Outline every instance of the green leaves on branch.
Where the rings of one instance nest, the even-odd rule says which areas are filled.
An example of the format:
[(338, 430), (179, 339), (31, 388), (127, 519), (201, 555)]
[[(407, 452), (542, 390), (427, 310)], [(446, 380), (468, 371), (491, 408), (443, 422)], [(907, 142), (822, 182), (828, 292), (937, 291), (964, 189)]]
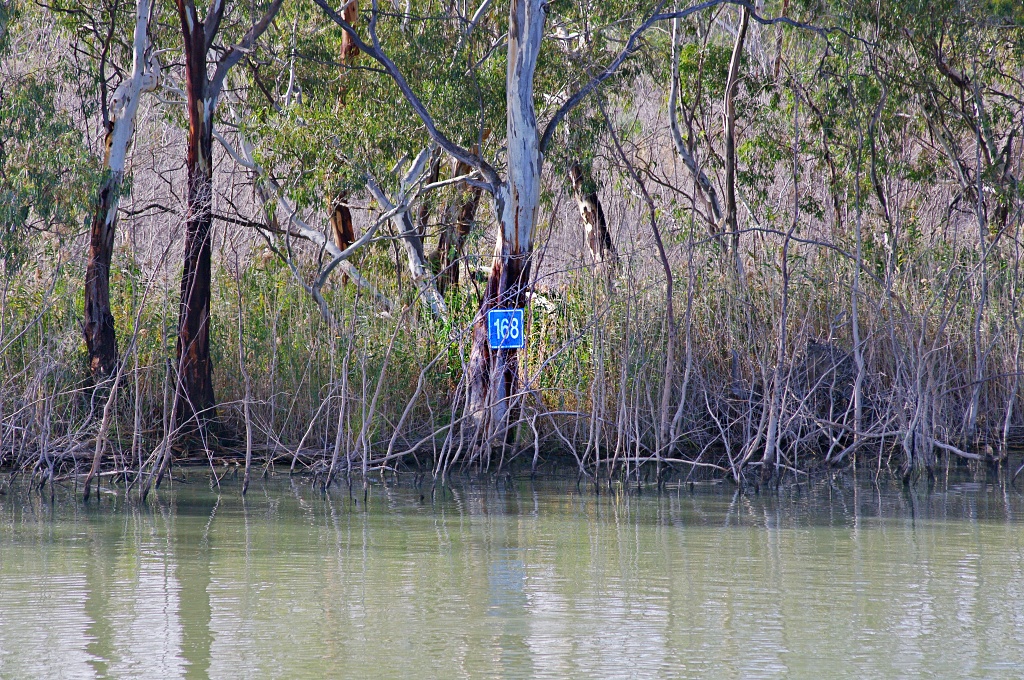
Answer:
[(29, 238), (34, 232), (49, 232), (64, 236), (82, 224), (89, 207), (91, 189), (99, 179), (96, 165), (83, 144), (82, 136), (69, 116), (56, 106), (57, 89), (53, 82), (36, 75), (14, 76), (0, 71), (0, 256), (9, 275), (23, 263)]

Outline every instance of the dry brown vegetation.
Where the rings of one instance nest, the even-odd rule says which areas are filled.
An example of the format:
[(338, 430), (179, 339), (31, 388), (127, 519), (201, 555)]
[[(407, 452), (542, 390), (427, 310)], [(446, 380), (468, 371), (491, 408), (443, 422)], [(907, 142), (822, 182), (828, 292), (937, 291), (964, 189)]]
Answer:
[[(726, 478), (741, 484), (854, 464), (912, 480), (928, 478), (941, 462), (1004, 465), (1024, 434), (1020, 378), (1024, 327), (1020, 189), (1024, 87), (1021, 16), (981, 3), (878, 12), (855, 4), (834, 7), (832, 33), (757, 24), (738, 41), (742, 8), (730, 6), (653, 32), (640, 58), (651, 62), (593, 96), (590, 120), (596, 131), (587, 150), (551, 149), (541, 186), (541, 206), (529, 261), (528, 335), (500, 421), (481, 426), (469, 394), (471, 338), (490, 268), (497, 224), (485, 197), (466, 240), (462, 276), (442, 286), (444, 314), (429, 304), (399, 219), (380, 221), (385, 208), (366, 188), (349, 196), (357, 238), (377, 224), (377, 236), (346, 263), (355, 281), (320, 274), (335, 253), (325, 201), (269, 204), (263, 180), (238, 158), (243, 146), (225, 111), (225, 144), (213, 152), (211, 354), (216, 405), (205, 419), (174, 416), (180, 278), (187, 217), (183, 114), (172, 87), (141, 103), (115, 241), (110, 286), (119, 353), (116, 370), (94, 386), (82, 340), (82, 288), (88, 239), (80, 216), (61, 220), (32, 214), (9, 231), (0, 304), (0, 465), (44, 482), (81, 476), (97, 460), (96, 472), (148, 488), (171, 461), (244, 462), (248, 470), (310, 470), (325, 484), (358, 473), (412, 469), (442, 477), (459, 470), (536, 470), (566, 463), (588, 480)], [(445, 184), (406, 205), (419, 225), (420, 256), (451, 235), (467, 185)], [(10, 84), (32, 72), (34, 58), (74, 61), (74, 50), (31, 38), (53, 30), (44, 11), (22, 19), (1, 76)], [(102, 156), (91, 94), (74, 88), (68, 70), (53, 81), (58, 105), (97, 159)], [(589, 187), (598, 199), (616, 257), (594, 251), (568, 171), (577, 156), (586, 156)], [(240, 83), (230, 91), (231, 115), (243, 116), (253, 86)], [(468, 172), (446, 158), (435, 177), (413, 177), (420, 187)], [(727, 141), (736, 147), (735, 201), (729, 200)], [(323, 243), (311, 245), (292, 220), (322, 231)], [(729, 62), (737, 62), (735, 102), (729, 103)], [(770, 3), (763, 16), (781, 16), (790, 3)], [(165, 55), (165, 73), (175, 74), (177, 56)], [(722, 123), (729, 107), (735, 108), (733, 128)], [(676, 101), (676, 139), (668, 101)]]

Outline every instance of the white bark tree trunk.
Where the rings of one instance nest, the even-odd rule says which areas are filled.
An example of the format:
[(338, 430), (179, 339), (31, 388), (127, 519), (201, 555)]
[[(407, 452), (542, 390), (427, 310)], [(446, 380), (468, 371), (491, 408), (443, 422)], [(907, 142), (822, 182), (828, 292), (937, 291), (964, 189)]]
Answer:
[(495, 214), (500, 226), (492, 268), (487, 287), (475, 324), (470, 364), (470, 409), (486, 441), (499, 429), (506, 425), (518, 371), (518, 354), (516, 350), (491, 350), (488, 343), (487, 311), (501, 308), (522, 308), (526, 300), (525, 292), (529, 283), (533, 233), (539, 206), (542, 157), (534, 101), (534, 79), (545, 21), (544, 1), (540, 0), (512, 0), (510, 10), (506, 83), (507, 126), (506, 131), (508, 167), (506, 180), (499, 185), (493, 196)]
[(117, 389), (122, 374), (117, 369), (117, 346), (109, 295), (109, 276), (121, 187), (124, 177), (127, 153), (133, 133), (141, 93), (156, 90), (160, 74), (159, 64), (152, 54), (148, 31), (152, 10), (151, 0), (137, 0), (135, 25), (133, 37), (133, 66), (131, 76), (116, 89), (110, 105), (110, 127), (108, 131), (106, 161), (107, 176), (100, 190), (90, 230), (90, 242), (85, 281), (85, 304), (83, 329), (89, 353), (91, 373), (95, 381), (115, 377), (104, 407), (91, 467), (85, 482), (85, 500), (88, 500), (91, 481), (99, 471), (102, 463)]
[(417, 157), (408, 173), (401, 183), (397, 200), (393, 203), (374, 181), (367, 182), (369, 190), (384, 211), (391, 214), (391, 220), (406, 251), (410, 275), (420, 294), (421, 299), (435, 317), (442, 319), (447, 317), (448, 311), (443, 298), (439, 292), (424, 252), (422, 238), (409, 214), (409, 203), (406, 199), (424, 170), (430, 155), (430, 149), (424, 149)]
[(131, 75), (115, 90), (110, 103), (110, 119), (106, 139), (105, 167), (106, 176), (98, 194), (92, 218), (84, 294), (85, 299), (83, 329), (89, 355), (90, 370), (95, 383), (108, 379), (116, 369), (117, 357), (117, 344), (109, 297), (109, 275), (121, 188), (123, 183), (127, 154), (135, 127), (135, 120), (142, 92), (154, 90), (158, 86), (160, 70), (158, 62), (151, 53), (148, 32), (152, 7), (151, 0), (137, 0), (136, 17), (133, 40), (133, 66)]

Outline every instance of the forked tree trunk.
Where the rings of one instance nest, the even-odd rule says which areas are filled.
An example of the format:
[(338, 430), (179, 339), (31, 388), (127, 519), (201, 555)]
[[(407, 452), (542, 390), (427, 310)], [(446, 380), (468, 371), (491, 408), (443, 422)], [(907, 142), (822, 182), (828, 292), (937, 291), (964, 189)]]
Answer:
[(500, 229), (497, 239), (492, 269), (474, 326), (469, 371), (470, 390), (469, 407), (485, 442), (506, 424), (511, 398), (516, 392), (518, 369), (518, 351), (513, 349), (491, 350), (488, 341), (487, 314), (493, 308), (523, 308), (530, 277), (532, 238), (539, 205), (542, 158), (533, 97), (533, 80), (545, 21), (544, 0), (511, 0), (506, 83), (508, 176), (494, 193), (494, 206)]
[(419, 293), (421, 301), (429, 308), (434, 316), (442, 319), (447, 316), (447, 308), (442, 296), (438, 291), (424, 251), (422, 239), (413, 221), (406, 203), (406, 192), (412, 188), (411, 184), (421, 175), (427, 160), (427, 149), (424, 149), (414, 162), (407, 179), (403, 179), (396, 201), (392, 201), (374, 181), (368, 182), (368, 189), (384, 211), (394, 211), (391, 221), (406, 251), (410, 275)]
[(85, 481), (84, 499), (88, 502), (92, 480), (100, 472), (119, 382), (124, 374), (118, 371), (117, 343), (109, 298), (109, 275), (119, 199), (128, 148), (132, 135), (141, 92), (155, 90), (159, 82), (159, 64), (151, 53), (148, 32), (152, 8), (151, 0), (137, 0), (135, 25), (133, 37), (133, 66), (131, 76), (118, 87), (111, 101), (105, 163), (107, 175), (101, 187), (91, 224), (90, 245), (85, 284), (85, 316), (83, 327), (89, 353), (90, 368), (94, 385), (112, 377), (97, 435), (92, 464)]
[(658, 20), (685, 16), (720, 3), (716, 0), (698, 4), (679, 12), (653, 14), (629, 36), (623, 49), (609, 65), (563, 103), (548, 122), (543, 137), (539, 134), (533, 98), (533, 81), (545, 23), (545, 0), (511, 0), (507, 44), (506, 100), (507, 109), (506, 136), (507, 179), (502, 181), (494, 168), (476, 154), (460, 147), (445, 136), (396, 64), (385, 53), (370, 21), (367, 42), (361, 39), (349, 22), (325, 0), (313, 0), (349, 36), (362, 52), (368, 54), (392, 80), (423, 123), (427, 134), (448, 153), (478, 170), (485, 186), (492, 196), (499, 229), (491, 273), (474, 325), (468, 373), (468, 414), (473, 417), (486, 446), (504, 425), (510, 406), (509, 397), (515, 394), (518, 356), (515, 350), (491, 350), (488, 343), (487, 313), (494, 308), (523, 308), (529, 283), (533, 232), (538, 212), (543, 151), (561, 120), (589, 94), (612, 75), (637, 48), (640, 36)]
[(574, 161), (568, 170), (574, 195), (583, 224), (588, 246), (597, 267), (606, 269), (610, 273), (617, 264), (617, 254), (608, 231), (605, 215), (591, 177), (585, 175), (579, 161)]
[(256, 39), (265, 31), (280, 8), (282, 0), (273, 0), (263, 17), (249, 29), (240, 42), (223, 50), (211, 77), (206, 60), (219, 29), (225, 8), (225, 0), (213, 0), (206, 18), (200, 21), (194, 0), (176, 0), (184, 46), (189, 127), (186, 160), (187, 177), (186, 236), (183, 269), (181, 279), (178, 332), (176, 351), (178, 360), (174, 399), (171, 404), (167, 430), (154, 455), (153, 470), (141, 483), (139, 497), (144, 502), (153, 485), (159, 486), (171, 463), (171, 444), (176, 430), (192, 422), (201, 424), (213, 416), (214, 397), (209, 339), (211, 277), (212, 167), (213, 117), (223, 83), (230, 69), (250, 51)]
[(83, 332), (87, 348), (90, 374), (95, 385), (111, 377), (116, 369), (118, 353), (114, 322), (110, 306), (109, 279), (120, 194), (124, 176), (127, 152), (133, 133), (141, 93), (155, 89), (159, 81), (159, 64), (149, 53), (148, 29), (151, 13), (151, 0), (137, 0), (133, 43), (133, 66), (131, 76), (116, 89), (110, 104), (110, 122), (107, 130), (105, 160), (106, 176), (98, 194), (90, 226), (90, 241), (85, 279)]
[[(517, 369), (517, 353), (513, 350), (491, 351), (488, 345), (487, 312), (498, 307), (523, 307), (529, 277), (533, 231), (539, 204), (542, 152), (533, 99), (533, 83), (545, 20), (545, 0), (511, 0), (507, 46), (506, 101), (507, 105), (506, 138), (508, 171), (506, 180), (502, 182), (493, 167), (478, 156), (457, 146), (438, 130), (432, 118), (394, 63), (382, 50), (376, 32), (369, 30), (370, 43), (360, 39), (350, 24), (324, 0), (313, 1), (352, 38), (361, 51), (370, 55), (389, 74), (422, 121), (433, 140), (452, 155), (479, 170), (494, 202), (495, 214), (500, 227), (489, 281), (475, 321), (468, 374), (469, 390), (468, 408), (486, 442), (504, 424), (509, 395), (514, 394)], [(548, 125), (547, 140), (564, 114), (586, 94), (582, 91), (564, 105)], [(595, 78), (588, 87), (589, 92), (600, 81)], [(613, 68), (600, 78), (608, 78)], [(624, 51), (617, 63), (627, 56)]]

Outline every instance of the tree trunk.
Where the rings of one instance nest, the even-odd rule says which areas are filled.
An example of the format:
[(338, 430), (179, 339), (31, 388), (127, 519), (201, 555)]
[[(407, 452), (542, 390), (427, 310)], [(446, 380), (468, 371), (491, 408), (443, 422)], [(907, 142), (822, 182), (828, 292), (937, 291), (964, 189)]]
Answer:
[(749, 21), (749, 12), (745, 7), (741, 14), (741, 22), (734, 46), (729, 69), (725, 95), (724, 133), (725, 139), (725, 152), (726, 224), (731, 237), (731, 244), (733, 251), (738, 279), (743, 282), (742, 258), (739, 249), (740, 235), (738, 223), (736, 191), (735, 184), (736, 169), (735, 132), (735, 106), (734, 101), (738, 80), (739, 65)]
[(85, 297), (83, 331), (88, 352), (89, 369), (94, 383), (99, 384), (111, 377), (116, 369), (118, 351), (113, 317), (110, 308), (109, 279), (116, 220), (118, 196), (122, 179), (121, 174), (108, 171), (107, 176), (101, 187), (90, 229), (90, 241), (85, 281)]
[(109, 278), (121, 187), (123, 182), (127, 152), (134, 130), (135, 119), (141, 93), (155, 89), (159, 81), (159, 65), (153, 57), (146, 54), (150, 46), (148, 32), (151, 10), (150, 0), (137, 0), (136, 21), (133, 39), (133, 67), (131, 76), (118, 87), (111, 99), (104, 164), (107, 174), (98, 194), (90, 226), (90, 241), (85, 279), (83, 332), (87, 348), (90, 374), (95, 385), (111, 377), (116, 369), (118, 351), (113, 317), (110, 309)]
[(692, 175), (697, 192), (704, 204), (709, 233), (714, 237), (723, 230), (724, 218), (716, 190), (704, 170), (698, 163), (692, 147), (694, 138), (692, 127), (688, 121), (689, 134), (687, 140), (683, 139), (678, 118), (679, 76), (679, 53), (680, 39), (679, 20), (674, 18), (672, 26), (672, 58), (669, 109), (670, 129), (677, 152)]
[[(460, 278), (460, 265), (466, 240), (473, 227), (482, 192), (482, 188), (463, 183), (457, 191), (457, 196), (444, 210), (444, 227), (439, 235), (437, 248), (430, 256), (432, 265), (437, 273), (437, 286), (442, 295), (449, 286), (457, 286)], [(454, 164), (453, 177), (458, 177), (470, 173), (471, 167), (457, 160)]]
[[(353, 224), (351, 212), (347, 205), (349, 192), (341, 191), (332, 196), (330, 207), (330, 218), (335, 243), (340, 251), (344, 250), (355, 241)], [(348, 69), (353, 65), (359, 54), (359, 50), (347, 33), (343, 33), (340, 54), (340, 83), (338, 103), (338, 109), (344, 109), (347, 91)], [(356, 0), (351, 0), (344, 7), (342, 15), (345, 20), (354, 26), (358, 17), (358, 8)], [(343, 285), (347, 284), (348, 278), (344, 273), (341, 280)]]
[[(347, 32), (343, 32), (340, 53), (341, 72), (340, 76), (341, 84), (339, 92), (339, 108), (344, 107), (347, 90), (347, 76), (349, 68), (353, 66), (361, 51)], [(342, 11), (342, 16), (345, 21), (354, 26), (358, 18), (358, 5), (357, 0), (348, 0)]]
[(207, 67), (205, 39), (203, 30), (192, 30), (186, 36), (185, 50), (189, 123), (186, 163), (188, 181), (184, 264), (181, 279), (178, 333), (176, 352), (178, 362), (177, 425), (183, 424), (199, 416), (203, 422), (214, 415), (210, 410), (215, 404), (210, 353), (209, 334), (211, 287), (212, 171), (213, 104), (207, 96)]
[[(397, 199), (400, 209), (390, 218), (407, 253), (410, 275), (423, 303), (428, 306), (435, 317), (444, 319), (447, 315), (447, 308), (442, 297), (435, 286), (434, 279), (424, 252), (422, 239), (415, 226), (403, 194), (409, 188), (404, 181)], [(368, 188), (383, 210), (390, 211), (395, 209), (395, 205), (375, 182), (368, 182)], [(422, 161), (418, 158), (411, 173), (413, 178), (418, 177), (422, 169)], [(420, 159), (424, 157), (426, 150), (421, 153)]]
[(238, 43), (223, 51), (212, 77), (209, 73), (207, 58), (219, 29), (225, 6), (224, 0), (213, 1), (205, 20), (200, 20), (193, 0), (176, 0), (183, 36), (189, 125), (186, 164), (188, 185), (186, 213), (186, 236), (181, 281), (177, 349), (178, 371), (175, 403), (176, 425), (182, 425), (196, 418), (197, 424), (214, 417), (214, 396), (209, 337), (211, 286), (212, 164), (213, 118), (221, 88), (230, 69), (250, 52), (255, 41), (267, 28), (279, 9), (283, 0), (273, 0), (261, 19), (253, 25)]
[(176, 344), (177, 366), (175, 393), (165, 425), (165, 434), (154, 455), (152, 471), (141, 483), (138, 497), (144, 502), (153, 485), (159, 486), (171, 463), (171, 443), (178, 428), (192, 422), (200, 426), (215, 415), (209, 338), (211, 283), (212, 167), (213, 118), (221, 88), (230, 69), (252, 50), (253, 44), (267, 28), (279, 10), (283, 0), (273, 0), (261, 19), (252, 26), (237, 44), (220, 51), (212, 77), (208, 69), (207, 56), (217, 35), (225, 7), (224, 0), (213, 1), (205, 20), (200, 20), (193, 0), (176, 0), (183, 39), (189, 124), (186, 164), (188, 185), (185, 222), (186, 234), (180, 292), (178, 335)]
[(592, 178), (585, 175), (579, 161), (574, 161), (570, 167), (569, 172), (574, 194), (585, 230), (587, 244), (598, 268), (604, 268), (610, 271), (617, 265), (617, 254), (611, 240), (602, 206), (593, 184)]
[[(354, 229), (351, 211), (347, 205), (348, 196), (347, 192), (341, 192), (332, 199), (330, 221), (332, 228), (333, 239), (339, 251), (343, 251), (355, 241)], [(348, 276), (342, 272), (341, 282), (343, 286), (348, 284)]]
[(500, 228), (491, 272), (474, 326), (469, 371), (470, 390), (469, 407), (485, 443), (505, 424), (512, 398), (517, 388), (518, 350), (491, 350), (488, 342), (487, 311), (499, 308), (523, 308), (526, 298), (525, 293), (529, 283), (533, 232), (539, 205), (542, 158), (533, 97), (533, 77), (543, 33), (545, 17), (543, 0), (513, 0), (510, 9), (506, 89), (508, 177), (494, 192), (494, 207)]
[(342, 251), (355, 241), (353, 222), (351, 212), (347, 205), (347, 201), (348, 197), (347, 193), (340, 193), (332, 199), (330, 222), (332, 226), (333, 239), (338, 248)]

